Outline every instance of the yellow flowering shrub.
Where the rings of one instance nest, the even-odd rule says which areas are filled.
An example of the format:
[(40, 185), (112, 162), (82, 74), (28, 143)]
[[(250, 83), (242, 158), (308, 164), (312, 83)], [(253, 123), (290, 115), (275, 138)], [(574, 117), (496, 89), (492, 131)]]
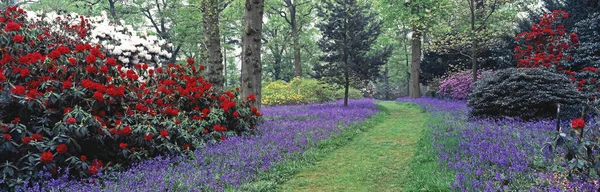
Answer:
[[(314, 79), (304, 78), (295, 78), (288, 83), (280, 80), (268, 83), (267, 85), (263, 87), (262, 94), (262, 103), (265, 105), (291, 105), (296, 104), (319, 103), (330, 101), (337, 99), (343, 98), (344, 94), (344, 90), (342, 88), (341, 90), (334, 86)], [(350, 98), (355, 99), (362, 98), (362, 95), (359, 90), (352, 88), (350, 90)]]

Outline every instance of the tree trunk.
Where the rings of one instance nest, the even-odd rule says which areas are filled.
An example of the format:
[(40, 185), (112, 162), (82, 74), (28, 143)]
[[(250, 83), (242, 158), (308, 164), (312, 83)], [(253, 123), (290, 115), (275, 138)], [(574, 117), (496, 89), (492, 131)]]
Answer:
[(297, 23), (296, 18), (296, 6), (291, 4), (290, 9), (290, 16), (292, 32), (293, 44), (294, 54), (294, 58), (295, 76), (297, 77), (301, 77), (302, 75), (301, 55), (299, 41), (299, 35)]
[(384, 79), (385, 89), (384, 87), (385, 94), (384, 96), (387, 101), (389, 98), (389, 93), (390, 89), (389, 84), (389, 62), (386, 62), (385, 65), (384, 75)]
[[(228, 81), (227, 76), (227, 49), (223, 46), (223, 64), (224, 62), (223, 66), (224, 70), (222, 71), (224, 71), (223, 75), (224, 83), (223, 83), (226, 88), (227, 86)], [(223, 38), (223, 44), (224, 46), (226, 42), (225, 43), (225, 38)]]
[[(476, 34), (477, 34), (476, 29), (476, 22), (477, 18), (476, 9), (475, 0), (470, 0), (469, 3), (470, 3), (471, 19), (471, 51), (470, 55), (471, 55), (472, 70), (472, 74), (473, 82), (477, 81), (477, 52), (476, 54), (477, 49)], [(477, 6), (483, 6), (479, 4), (478, 4)]]
[[(348, 106), (349, 92), (349, 56), (346, 54), (344, 54), (344, 64), (345, 62), (344, 71), (344, 76), (345, 82), (344, 89), (345, 87), (344, 98), (344, 106)], [(347, 51), (346, 53), (348, 53)]]
[(411, 88), (410, 97), (413, 98), (417, 98), (421, 97), (420, 88), (420, 70), (421, 48), (421, 35), (420, 31), (415, 27), (417, 26), (413, 26), (412, 43), (412, 56), (411, 77)]
[[(274, 76), (275, 80), (281, 80), (281, 64), (283, 59), (282, 58), (282, 54), (279, 52), (275, 51), (274, 53), (273, 51), (274, 63), (274, 67), (273, 65), (274, 71)], [(283, 51), (283, 48), (282, 49)]]
[(118, 18), (117, 20), (116, 10), (115, 6), (116, 0), (109, 0), (109, 9), (111, 16), (112, 20), (117, 23), (120, 24), (120, 22)]
[(241, 89), (243, 97), (251, 94), (255, 94), (256, 100), (253, 104), (260, 109), (261, 107), (261, 78), (262, 74), (261, 55), (261, 48), (262, 44), (261, 39), (263, 14), (264, 10), (264, 0), (245, 0), (244, 27), (244, 33), (242, 39), (242, 82)]
[(218, 0), (204, 0), (203, 3), (204, 12), (203, 16), (204, 26), (204, 36), (206, 44), (208, 50), (207, 54), (208, 72), (207, 76), (209, 82), (213, 84), (216, 89), (221, 90), (223, 89), (224, 78), (223, 73), (224, 66), (223, 65), (223, 56), (221, 52), (221, 41), (219, 27), (219, 12), (218, 8), (219, 2)]
[(177, 61), (177, 56), (179, 53), (181, 49), (182, 45), (180, 44), (178, 45), (177, 45), (175, 50), (172, 53), (171, 59), (170, 57), (169, 59), (169, 63), (176, 63)]
[[(406, 58), (406, 64), (407, 70), (410, 66), (410, 62), (409, 60), (410, 56), (408, 48), (409, 39), (408, 36), (408, 31), (405, 31), (404, 36), (404, 50), (406, 54), (405, 56)], [(410, 83), (411, 75), (410, 71), (407, 71), (406, 74), (406, 86), (407, 94), (410, 95)], [(404, 24), (402, 28), (406, 27), (404, 26)]]

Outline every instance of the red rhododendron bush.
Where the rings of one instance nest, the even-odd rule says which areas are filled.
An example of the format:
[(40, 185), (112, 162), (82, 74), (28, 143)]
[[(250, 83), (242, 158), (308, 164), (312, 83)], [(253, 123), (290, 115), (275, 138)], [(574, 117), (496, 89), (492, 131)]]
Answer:
[(579, 36), (574, 33), (568, 34), (563, 22), (569, 17), (568, 13), (560, 10), (555, 11), (542, 15), (540, 22), (532, 25), (531, 30), (517, 35), (516, 40), (517, 44), (514, 57), (518, 59), (517, 68), (542, 68), (557, 73), (566, 75), (569, 79), (577, 84), (577, 89), (590, 99), (594, 100), (600, 90), (598, 79), (598, 68), (591, 66), (576, 65), (572, 56), (573, 51), (580, 46)]
[(180, 154), (199, 147), (206, 142), (226, 140), (228, 136), (252, 133), (255, 125), (260, 119), (261, 114), (252, 105), (254, 96), (247, 97), (248, 101), (241, 100), (237, 91), (222, 92), (214, 89), (200, 74), (204, 67), (196, 64), (194, 60), (188, 59), (186, 64), (170, 64), (163, 66), (150, 67), (146, 64), (138, 64), (129, 68), (123, 67), (121, 61), (105, 56), (106, 49), (99, 45), (88, 44), (85, 40), (92, 26), (85, 17), (73, 18), (77, 22), (65, 22), (59, 18), (50, 22), (46, 19), (34, 20), (28, 19), (24, 10), (10, 7), (0, 13), (0, 171), (2, 178), (0, 189), (40, 178), (40, 172), (47, 171), (56, 174), (58, 169), (68, 168), (70, 174), (75, 177), (87, 177), (98, 174), (104, 170), (160, 155)]

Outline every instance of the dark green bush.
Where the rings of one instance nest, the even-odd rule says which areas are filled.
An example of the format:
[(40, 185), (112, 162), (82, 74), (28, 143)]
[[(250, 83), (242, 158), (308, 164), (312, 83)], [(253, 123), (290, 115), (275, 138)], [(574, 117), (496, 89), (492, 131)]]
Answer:
[(582, 103), (584, 99), (576, 89), (572, 82), (564, 76), (554, 73), (537, 69), (511, 68), (498, 71), (492, 74), (488, 75), (476, 82), (473, 92), (469, 96), (468, 101), (468, 105), (472, 107), (471, 115), (482, 117), (498, 117), (502, 116), (517, 117), (524, 119), (544, 118), (556, 116), (556, 104), (574, 105)]

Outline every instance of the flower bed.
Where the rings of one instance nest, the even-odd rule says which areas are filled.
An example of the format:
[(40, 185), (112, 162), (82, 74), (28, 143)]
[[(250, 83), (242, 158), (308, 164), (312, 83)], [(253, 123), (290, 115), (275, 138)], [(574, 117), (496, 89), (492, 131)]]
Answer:
[(190, 58), (183, 64), (171, 64), (159, 65), (154, 68), (140, 62), (127, 69), (127, 63), (107, 55), (103, 46), (89, 43), (87, 38), (94, 27), (86, 17), (69, 18), (68, 22), (60, 18), (34, 18), (21, 8), (10, 7), (0, 12), (0, 42), (2, 48), (0, 63), (0, 163), (0, 190), (14, 190), (25, 183), (42, 179), (46, 171), (57, 177), (60, 169), (73, 178), (101, 178), (108, 172), (160, 155), (184, 154), (201, 147), (206, 143), (220, 142), (231, 136), (253, 134), (256, 125), (261, 119), (262, 114), (252, 105), (256, 99), (254, 95), (242, 96), (237, 90), (225, 91), (215, 89), (202, 75), (203, 67)]
[[(506, 118), (502, 119), (470, 120), (468, 116), (469, 109), (464, 101), (442, 100), (429, 98), (411, 99), (400, 98), (397, 102), (414, 102), (433, 114), (434, 118), (441, 121), (431, 123), (434, 151), (430, 151), (437, 154), (440, 167), (449, 172), (454, 173), (455, 178), (447, 178), (452, 180), (452, 190), (465, 191), (518, 191), (522, 190), (541, 191), (564, 190), (595, 191), (599, 186), (579, 181), (568, 182), (554, 173), (552, 166), (564, 166), (545, 146), (546, 142), (551, 141), (556, 130), (556, 121), (547, 120), (545, 121), (525, 122), (519, 120)], [(558, 149), (560, 154), (562, 149)]]
[[(145, 191), (222, 191), (228, 188), (234, 188), (252, 180), (259, 171), (267, 170), (273, 167), (275, 163), (291, 158), (316, 145), (321, 141), (339, 133), (348, 126), (360, 123), (378, 111), (378, 107), (372, 99), (352, 100), (348, 107), (343, 107), (341, 102), (335, 102), (324, 104), (267, 107), (263, 108), (265, 120), (257, 129), (260, 134), (253, 136), (242, 136), (230, 137), (221, 144), (209, 144), (195, 151), (193, 156), (194, 160), (188, 161), (178, 158), (158, 158), (137, 164), (127, 171), (114, 173), (113, 177), (121, 179), (113, 181), (105, 181), (103, 185), (90, 183), (83, 183), (76, 181), (71, 181), (64, 177), (56, 179), (49, 179), (42, 185), (44, 190), (53, 189), (60, 189), (68, 191), (127, 191), (133, 189)], [(43, 188), (33, 188), (32, 191), (41, 191)]]

